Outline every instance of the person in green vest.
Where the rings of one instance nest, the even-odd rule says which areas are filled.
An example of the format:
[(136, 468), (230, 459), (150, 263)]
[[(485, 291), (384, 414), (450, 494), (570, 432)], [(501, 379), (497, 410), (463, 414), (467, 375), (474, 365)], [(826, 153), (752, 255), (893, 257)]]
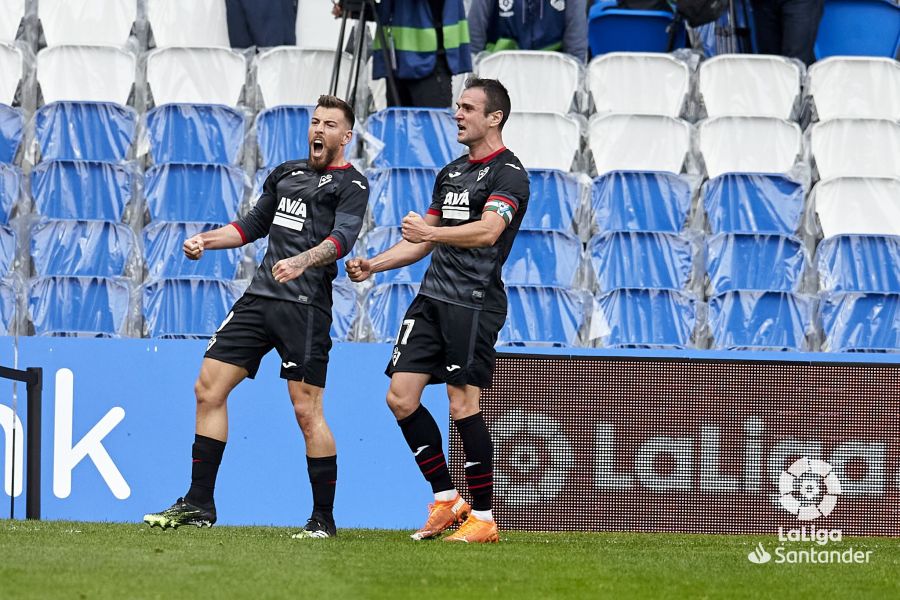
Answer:
[(583, 62), (587, 59), (587, 19), (586, 0), (472, 0), (468, 16), (472, 52), (510, 50), (545, 50), (566, 52)]

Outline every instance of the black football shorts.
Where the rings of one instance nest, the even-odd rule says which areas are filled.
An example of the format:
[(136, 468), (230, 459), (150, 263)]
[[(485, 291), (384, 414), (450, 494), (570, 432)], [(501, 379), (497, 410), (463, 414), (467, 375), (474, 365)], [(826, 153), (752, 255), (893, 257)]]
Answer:
[(245, 294), (234, 305), (218, 329), (209, 340), (205, 356), (217, 360), (245, 368), (251, 379), (255, 377), (263, 356), (275, 347), (282, 360), (280, 375), (283, 379), (308, 382), (312, 386), (325, 387), (328, 357), (332, 344), (330, 336), (331, 314), (319, 307), (253, 295)]
[(505, 315), (452, 304), (421, 295), (417, 295), (408, 309), (401, 324), (391, 357), (385, 372), (389, 377), (398, 372), (426, 373), (431, 375), (430, 383), (445, 383), (453, 385), (471, 385), (483, 388), (490, 387), (495, 363), (495, 345), (498, 334), (505, 321)]

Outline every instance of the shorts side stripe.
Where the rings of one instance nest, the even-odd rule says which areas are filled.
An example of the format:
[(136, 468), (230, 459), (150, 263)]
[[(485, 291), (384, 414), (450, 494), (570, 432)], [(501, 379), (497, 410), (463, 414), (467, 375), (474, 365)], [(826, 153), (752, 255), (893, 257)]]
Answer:
[(479, 328), (479, 319), (481, 314), (481, 310), (473, 310), (473, 316), (467, 353), (466, 362), (466, 369), (469, 369), (474, 359), (474, 350), (477, 339), (477, 335)]

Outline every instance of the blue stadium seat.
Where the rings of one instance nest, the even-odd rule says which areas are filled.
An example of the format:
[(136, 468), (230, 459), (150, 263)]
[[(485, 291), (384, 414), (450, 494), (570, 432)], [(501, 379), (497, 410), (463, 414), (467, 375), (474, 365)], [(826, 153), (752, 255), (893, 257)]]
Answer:
[(166, 104), (152, 109), (146, 115), (148, 136), (152, 161), (157, 164), (169, 162), (239, 165), (244, 139), (244, 116), (236, 109), (220, 105)]
[(107, 162), (64, 160), (54, 160), (40, 163), (34, 167), (31, 176), (31, 190), (37, 213), (47, 218), (122, 221), (126, 207), (133, 197), (134, 177), (132, 169), (127, 165)]
[(714, 349), (734, 350), (749, 349), (756, 350), (809, 351), (813, 350), (807, 338), (812, 322), (812, 306), (809, 301), (790, 292), (777, 291), (739, 290), (726, 292), (710, 298), (708, 320)]
[(6, 277), (15, 266), (16, 261), (17, 243), (17, 238), (15, 230), (6, 225), (0, 225), (0, 278)]
[(418, 284), (400, 282), (379, 284), (370, 289), (365, 298), (366, 316), (371, 342), (394, 342), (407, 309), (418, 292)]
[(122, 161), (128, 158), (135, 139), (137, 116), (134, 109), (113, 103), (73, 102), (52, 102), (38, 109), (35, 115), (35, 138), (38, 144), (41, 160), (68, 159), (77, 160)]
[(251, 197), (254, 201), (258, 199), (262, 192), (262, 189), (268, 176), (274, 169), (270, 167), (263, 167), (256, 171), (253, 177), (253, 188), (251, 192)]
[(592, 210), (594, 227), (601, 231), (636, 231), (681, 232), (685, 227), (692, 200), (691, 185), (682, 177), (671, 173), (612, 171), (594, 179), (592, 186)]
[(858, 293), (836, 293), (827, 295), (820, 304), (820, 313), (824, 335), (822, 350), (836, 352), (900, 352), (900, 294)]
[(749, 232), (794, 234), (800, 227), (803, 214), (804, 192), (802, 184), (780, 175), (756, 174), (724, 174), (709, 180), (704, 186), (703, 201), (710, 229), (713, 233), (734, 232)]
[(353, 334), (353, 327), (359, 314), (359, 304), (355, 285), (347, 278), (334, 280), (332, 287), (332, 296), (333, 304), (332, 315), (333, 319), (330, 334), (333, 339), (339, 341), (349, 341)]
[(8, 223), (13, 209), (20, 197), (22, 190), (22, 171), (15, 165), (0, 163), (0, 224), (4, 224)]
[(694, 337), (698, 319), (696, 300), (682, 292), (674, 290), (639, 288), (623, 288), (608, 292), (597, 297), (591, 327), (592, 337), (596, 337), (604, 347), (619, 348), (670, 348), (679, 349), (696, 347), (697, 342)]
[(308, 130), (314, 107), (304, 106), (278, 106), (273, 108), (262, 110), (256, 118), (257, 139), (259, 150), (258, 164), (262, 167), (274, 167), (284, 162), (308, 157)]
[[(668, 27), (673, 23), (673, 13), (665, 11), (637, 10), (620, 9), (606, 3), (597, 3), (590, 8), (588, 18), (588, 40), (592, 56), (618, 51), (643, 52), (667, 52), (669, 45)], [(675, 48), (685, 47), (685, 29), (680, 24), (675, 36)]]
[(607, 291), (618, 288), (650, 288), (685, 289), (691, 280), (694, 268), (693, 247), (689, 240), (676, 234), (670, 233), (625, 231), (603, 233), (593, 237), (588, 244), (588, 256), (600, 291)]
[(190, 278), (161, 279), (143, 286), (143, 313), (146, 333), (149, 337), (160, 338), (206, 338), (211, 336), (218, 328), (234, 303), (244, 291), (244, 286), (240, 282), (212, 279)]
[(580, 240), (572, 234), (563, 231), (521, 230), (518, 234), (503, 269), (503, 281), (509, 285), (544, 286), (554, 286), (573, 287), (579, 273), (583, 249)]
[(124, 224), (106, 221), (86, 221), (41, 219), (31, 227), (31, 252), (35, 273), (40, 276), (114, 277), (124, 275), (130, 258), (137, 247), (137, 239), (132, 229)]
[(553, 286), (519, 286), (513, 285), (507, 287), (508, 304), (507, 321), (499, 333), (498, 342), (505, 345), (573, 346), (577, 344), (580, 331), (585, 323), (586, 305), (590, 297), (572, 290)]
[(386, 226), (391, 227), (400, 226), (403, 218), (410, 211), (424, 215), (431, 203), (434, 183), (439, 170), (435, 168), (386, 168), (369, 171), (368, 176), (371, 187), (370, 201), (372, 218), (376, 227)]
[(742, 290), (796, 291), (800, 288), (807, 261), (802, 242), (795, 237), (778, 234), (730, 233), (714, 235), (707, 242), (707, 268), (709, 280), (707, 292), (711, 296), (727, 291)]
[(6, 105), (0, 104), (0, 163), (12, 163), (16, 158), (22, 139), (24, 123), (24, 119), (20, 110)]
[(373, 168), (396, 167), (425, 167), (440, 168), (465, 153), (465, 148), (456, 141), (457, 127), (450, 111), (441, 109), (388, 108), (371, 115), (365, 123), (369, 134), (384, 144), (371, 163)]
[[(430, 265), (430, 254), (420, 261), (404, 267), (374, 274), (374, 280), (376, 284), (387, 283), (420, 283)], [(366, 237), (366, 256), (370, 258), (390, 248), (402, 239), (400, 227), (379, 227), (370, 231)]]
[(190, 260), (185, 257), (182, 248), (184, 240), (198, 233), (221, 227), (222, 224), (172, 222), (157, 221), (150, 224), (143, 229), (144, 257), (149, 281), (167, 278), (199, 278), (236, 279), (243, 254), (242, 248), (235, 248), (205, 252), (201, 260)]
[(529, 205), (520, 227), (524, 229), (548, 229), (574, 231), (576, 213), (581, 202), (581, 193), (578, 178), (573, 174), (551, 169), (529, 169), (530, 189)]
[(15, 283), (11, 280), (0, 279), (0, 335), (13, 335), (17, 333), (16, 322), (18, 302), (18, 291)]
[(896, 57), (900, 51), (900, 7), (890, 0), (826, 0), (823, 15), (818, 28), (818, 32), (814, 50), (817, 61), (832, 56), (846, 56), (851, 55)]
[(189, 221), (203, 223), (224, 223), (233, 220), (243, 199), (244, 187), (244, 174), (241, 168), (217, 164), (177, 163), (164, 163), (148, 168), (144, 178), (144, 193), (151, 220), (174, 221)]
[(123, 278), (81, 277), (51, 277), (37, 277), (30, 282), (27, 296), (28, 314), (36, 335), (77, 335), (107, 337), (118, 337), (124, 334), (128, 322), (131, 291), (130, 284)]
[(850, 235), (838, 235), (822, 241), (817, 248), (816, 261), (821, 290), (832, 292), (869, 292), (900, 293), (900, 236)]

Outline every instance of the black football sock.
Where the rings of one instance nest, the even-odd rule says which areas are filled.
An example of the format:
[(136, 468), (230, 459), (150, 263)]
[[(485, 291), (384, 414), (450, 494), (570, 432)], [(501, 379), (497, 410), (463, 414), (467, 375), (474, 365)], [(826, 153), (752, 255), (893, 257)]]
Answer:
[(336, 455), (325, 457), (311, 457), (307, 456), (308, 472), (312, 489), (313, 501), (313, 515), (320, 516), (332, 524), (334, 523), (333, 510), (337, 477), (337, 466)]
[(222, 458), (226, 442), (196, 434), (192, 449), (192, 477), (190, 489), (185, 496), (186, 501), (197, 506), (208, 508), (214, 505), (213, 496), (217, 474)]
[(473, 500), (472, 505), (473, 510), (482, 511), (492, 510), (493, 475), (492, 464), (493, 447), (491, 437), (481, 412), (455, 421), (456, 426), (462, 440), (466, 464), (465, 471), (467, 485)]
[(425, 479), (431, 484), (434, 493), (452, 490), (454, 488), (442, 448), (442, 437), (437, 424), (425, 406), (420, 404), (413, 413), (398, 421), (401, 430)]

